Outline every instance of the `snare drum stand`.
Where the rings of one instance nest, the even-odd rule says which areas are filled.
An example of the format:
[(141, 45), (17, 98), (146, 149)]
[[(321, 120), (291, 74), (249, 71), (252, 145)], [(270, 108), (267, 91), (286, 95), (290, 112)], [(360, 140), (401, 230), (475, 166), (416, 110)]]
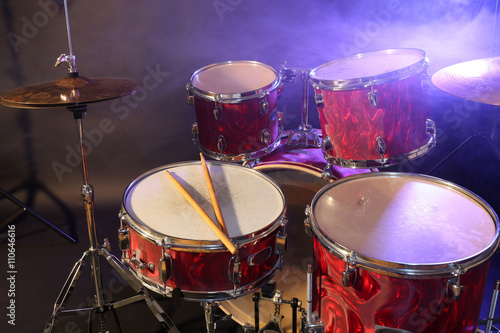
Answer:
[[(86, 111), (87, 105), (68, 107), (68, 110), (72, 111), (75, 119), (77, 123), (82, 162), (83, 180), (83, 184), (81, 191), (85, 209), (90, 247), (75, 264), (62, 289), (55, 303), (53, 312), (44, 329), (44, 333), (51, 333), (60, 314), (77, 313), (83, 311), (90, 311), (89, 320), (89, 332), (92, 331), (92, 322), (95, 314), (99, 314), (101, 322), (100, 333), (104, 333), (108, 332), (106, 328), (105, 315), (106, 311), (112, 311), (116, 320), (118, 331), (121, 332), (115, 309), (138, 301), (145, 300), (148, 306), (163, 327), (167, 332), (180, 333), (173, 323), (157, 302), (148, 294), (144, 287), (123, 264), (121, 261), (109, 252), (109, 244), (106, 238), (103, 246), (99, 247), (96, 240), (96, 232), (94, 214), (94, 193), (92, 185), (89, 183), (89, 179), (84, 142), (82, 118)], [(99, 260), (99, 256), (104, 256), (110, 264), (139, 295), (114, 303), (105, 303), (103, 289), (102, 278)], [(74, 288), (84, 266), (86, 262), (90, 257), (95, 290), (95, 308), (63, 310)]]

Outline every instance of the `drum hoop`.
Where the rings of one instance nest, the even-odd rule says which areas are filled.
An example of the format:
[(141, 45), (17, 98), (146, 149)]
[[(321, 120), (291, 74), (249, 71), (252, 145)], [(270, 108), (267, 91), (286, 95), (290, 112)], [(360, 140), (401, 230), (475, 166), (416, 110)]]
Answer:
[[(277, 260), (274, 266), (263, 276), (257, 280), (243, 286), (239, 286), (235, 289), (237, 290), (231, 289), (216, 291), (191, 291), (181, 290), (183, 295), (182, 299), (188, 301), (199, 301), (203, 302), (208, 301), (223, 301), (228, 300), (245, 295), (257, 289), (271, 279), (276, 273), (280, 265), (280, 260)], [(125, 264), (137, 279), (141, 280), (142, 284), (147, 288), (164, 296), (172, 296), (173, 288), (164, 284), (159, 284), (152, 279), (142, 274), (138, 274), (132, 265), (126, 260)]]
[[(499, 246), (499, 222), (498, 217), (492, 208), (481, 198), (472, 192), (458, 185), (436, 177), (426, 175), (411, 173), (381, 172), (375, 172), (348, 176), (325, 186), (314, 197), (311, 204), (310, 215), (310, 225), (312, 233), (319, 243), (335, 256), (353, 266), (357, 266), (376, 273), (388, 276), (415, 279), (437, 278), (454, 277), (458, 274), (463, 274), (475, 268), (489, 260)], [(428, 180), (445, 186), (467, 196), (481, 206), (491, 217), (495, 224), (496, 229), (493, 241), (486, 247), (478, 253), (454, 262), (449, 262), (425, 264), (413, 264), (387, 261), (374, 258), (355, 252), (331, 239), (321, 231), (320, 227), (316, 223), (314, 216), (314, 208), (319, 198), (327, 191), (333, 187), (359, 178), (374, 177), (381, 177), (400, 177), (405, 176), (413, 178)]]
[[(192, 250), (195, 252), (210, 252), (227, 250), (225, 246), (220, 240), (200, 240), (188, 239), (166, 235), (150, 228), (142, 221), (138, 218), (135, 218), (129, 214), (125, 205), (128, 194), (140, 181), (157, 172), (181, 166), (194, 165), (201, 163), (197, 161), (187, 161), (164, 165), (148, 171), (142, 174), (131, 182), (124, 192), (122, 207), (121, 218), (125, 220), (128, 226), (144, 238), (160, 246), (179, 249)], [(237, 237), (232, 237), (231, 240), (238, 246), (243, 246), (256, 240), (265, 238), (276, 230), (282, 223), (285, 217), (286, 209), (286, 199), (280, 187), (274, 180), (263, 173), (249, 168), (217, 161), (206, 161), (207, 164), (218, 165), (229, 168), (238, 168), (246, 172), (250, 172), (265, 180), (277, 190), (282, 200), (283, 204), (281, 212), (277, 218), (266, 226), (260, 229), (245, 235), (241, 235)]]
[[(403, 80), (426, 71), (429, 64), (424, 50), (410, 48), (408, 49), (392, 49), (375, 51), (357, 54), (352, 56), (331, 61), (314, 68), (310, 73), (309, 78), (315, 88), (321, 90), (328, 90), (339, 91), (363, 89), (375, 85), (379, 85), (398, 80)], [(347, 79), (320, 79), (314, 77), (314, 73), (321, 69), (348, 58), (362, 58), (368, 55), (399, 52), (400, 51), (411, 51), (420, 53), (422, 55), (422, 59), (415, 63), (405, 67), (389, 72), (366, 77)]]
[[(273, 67), (257, 61), (245, 60), (238, 61), (228, 61), (211, 64), (203, 67), (194, 72), (190, 78), (189, 82), (187, 85), (187, 89), (192, 92), (198, 97), (206, 100), (223, 103), (237, 103), (256, 98), (262, 98), (279, 87), (281, 83), (281, 78)], [(196, 87), (193, 83), (194, 78), (202, 72), (212, 68), (233, 63), (243, 63), (257, 65), (265, 68), (273, 72), (276, 77), (274, 81), (267, 85), (251, 91), (235, 93), (221, 93), (210, 91), (206, 91)]]
[(429, 141), (420, 147), (413, 150), (409, 152), (398, 155), (376, 160), (360, 160), (344, 159), (331, 156), (327, 151), (323, 151), (325, 158), (328, 162), (337, 166), (356, 169), (361, 168), (365, 169), (370, 168), (386, 167), (390, 165), (394, 165), (420, 157), (427, 153), (436, 146), (436, 138), (434, 134), (429, 134)]

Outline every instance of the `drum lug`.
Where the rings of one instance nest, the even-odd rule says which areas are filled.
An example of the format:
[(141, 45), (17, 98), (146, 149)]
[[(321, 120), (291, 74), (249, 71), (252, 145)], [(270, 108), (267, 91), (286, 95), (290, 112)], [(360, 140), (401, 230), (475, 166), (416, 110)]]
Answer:
[(305, 232), (306, 234), (307, 235), (311, 237), (313, 236), (311, 228), (310, 217), (311, 213), (311, 209), (310, 205), (307, 205), (305, 209), (305, 213), (306, 217), (304, 221)]
[(381, 156), (382, 161), (384, 159), (383, 157), (386, 152), (386, 145), (384, 139), (380, 136), (379, 135), (376, 139), (377, 151)]
[(266, 98), (267, 98), (267, 93), (265, 99), (261, 100), (259, 104), (259, 109), (261, 114), (268, 114), (269, 112), (269, 103)]
[(130, 240), (129, 231), (127, 228), (123, 228), (119, 230), (118, 238), (119, 242), (119, 247), (121, 251), (131, 250), (130, 249)]
[(213, 110), (214, 119), (217, 121), (221, 120), (223, 116), (223, 110), (222, 106), (216, 103)]
[(217, 144), (217, 148), (219, 152), (220, 153), (222, 154), (226, 147), (226, 145), (225, 140), (223, 135), (221, 135), (218, 137)]
[(324, 108), (325, 104), (324, 102), (324, 98), (323, 94), (319, 93), (320, 94), (316, 93), (315, 94), (314, 98), (317, 108), (321, 109)]
[(162, 283), (164, 283), (172, 277), (173, 269), (172, 257), (168, 254), (166, 255), (164, 254), (162, 258), (159, 260), (159, 264), (158, 268), (159, 272), (159, 278)]
[(287, 239), (287, 235), (281, 232), (277, 234), (276, 243), (276, 251), (279, 256), (280, 263), (279, 268), (281, 270), (283, 269), (285, 262), (284, 263), (284, 258), (286, 251)]
[(351, 264), (355, 264), (351, 262), (351, 257), (349, 256), (348, 255), (346, 263), (346, 267), (342, 274), (342, 282), (344, 286), (344, 287), (348, 287), (352, 286), (356, 283), (358, 274), (358, 270), (357, 267), (351, 267)]
[(193, 138), (192, 137), (193, 143), (197, 144), (198, 143), (199, 131), (197, 122), (196, 122), (191, 125), (191, 130)]
[[(464, 286), (460, 284), (460, 275), (463, 274), (463, 270), (461, 266), (458, 266), (458, 267), (453, 274), (457, 277), (452, 278), (447, 281), (446, 290), (446, 296), (450, 299), (456, 301), (460, 299), (462, 293), (463, 287)], [(452, 266), (456, 266), (453, 263)]]
[(435, 144), (436, 141), (436, 128), (435, 123), (434, 121), (430, 119), (426, 119), (426, 134), (431, 135)]
[(266, 145), (267, 147), (269, 144), (270, 140), (270, 136), (269, 132), (265, 129), (264, 128), (261, 132), (261, 136), (260, 139), (261, 143)]
[(377, 90), (374, 90), (372, 83), (370, 81), (370, 86), (371, 90), (372, 91), (368, 92), (368, 99), (370, 103), (370, 104), (373, 108), (377, 108), (379, 105), (379, 95)]
[(191, 106), (194, 106), (195, 104), (194, 95), (191, 89), (191, 87), (189, 83), (186, 86), (187, 92), (188, 90), (187, 97), (187, 104)]
[(231, 280), (234, 285), (234, 291), (236, 294), (236, 286), (240, 284), (242, 275), (241, 268), (241, 264), (237, 256), (232, 256), (229, 262), (229, 276), (230, 282)]

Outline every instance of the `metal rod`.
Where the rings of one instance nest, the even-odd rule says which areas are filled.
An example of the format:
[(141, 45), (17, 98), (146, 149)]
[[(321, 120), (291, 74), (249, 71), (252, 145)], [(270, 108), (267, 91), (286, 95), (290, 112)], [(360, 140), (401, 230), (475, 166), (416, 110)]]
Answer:
[(67, 0), (64, 0), (65, 15), (66, 19), (66, 24), (68, 40), (70, 56), (71, 58), (73, 57), (73, 53), (70, 28), (69, 20), (69, 16)]
[(496, 280), (494, 287), (492, 298), (490, 305), (489, 313), (488, 318), (486, 324), (486, 329), (485, 333), (490, 333), (492, 329), (493, 322), (498, 295), (500, 287), (500, 280)]
[(85, 147), (84, 142), (83, 122), (82, 119), (86, 110), (86, 106), (80, 107), (72, 108), (77, 125), (80, 146), (80, 150), (82, 161), (82, 172), (83, 184), (81, 192), (86, 214), (88, 233), (90, 244), (92, 268), (96, 295), (97, 307), (100, 307), (104, 306), (104, 297), (101, 272), (99, 260), (98, 248), (95, 224), (94, 209), (94, 194), (92, 186), (90, 185)]
[(307, 274), (307, 319), (308, 323), (312, 323), (312, 265), (308, 263)]

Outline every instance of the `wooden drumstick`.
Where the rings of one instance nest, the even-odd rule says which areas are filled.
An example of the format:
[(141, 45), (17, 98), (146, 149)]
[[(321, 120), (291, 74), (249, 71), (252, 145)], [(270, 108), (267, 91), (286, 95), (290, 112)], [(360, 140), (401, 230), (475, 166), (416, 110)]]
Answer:
[(201, 207), (180, 183), (170, 174), (168, 170), (165, 170), (166, 173), (172, 181), (178, 190), (197, 212), (222, 242), (230, 252), (234, 255), (236, 254), (238, 250), (230, 240), (218, 227), (215, 223), (206, 213)]
[(228, 236), (228, 233), (227, 228), (225, 224), (215, 192), (213, 184), (206, 162), (202, 153), (200, 153), (201, 165), (202, 163), (204, 173), (208, 188), (212, 203), (216, 217), (219, 223), (219, 225), (222, 231)]

